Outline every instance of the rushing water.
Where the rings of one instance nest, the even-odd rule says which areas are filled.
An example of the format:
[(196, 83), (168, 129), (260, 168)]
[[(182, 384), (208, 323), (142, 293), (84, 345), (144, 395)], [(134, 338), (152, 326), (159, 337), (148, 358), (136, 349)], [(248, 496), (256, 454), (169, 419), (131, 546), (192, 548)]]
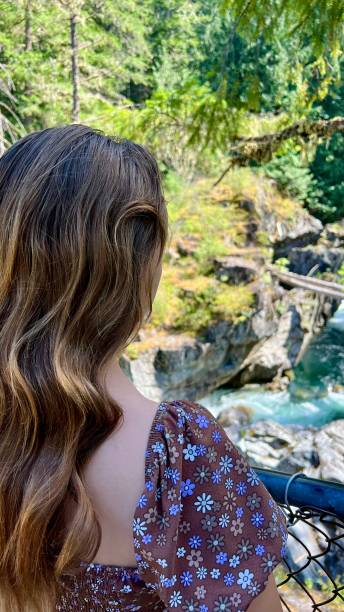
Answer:
[(238, 390), (234, 390), (222, 388), (218, 389), (198, 401), (204, 405), (216, 416), (222, 409), (237, 405), (249, 406), (252, 410), (252, 421), (263, 419), (271, 419), (278, 422), (287, 424), (294, 423), (318, 426), (339, 418), (344, 418), (344, 387), (340, 392), (333, 388), (337, 385), (344, 386), (344, 302), (341, 307), (318, 335), (313, 338), (302, 360), (294, 370), (295, 378), (290, 384), (287, 391), (275, 392), (267, 390), (261, 385), (251, 385)]

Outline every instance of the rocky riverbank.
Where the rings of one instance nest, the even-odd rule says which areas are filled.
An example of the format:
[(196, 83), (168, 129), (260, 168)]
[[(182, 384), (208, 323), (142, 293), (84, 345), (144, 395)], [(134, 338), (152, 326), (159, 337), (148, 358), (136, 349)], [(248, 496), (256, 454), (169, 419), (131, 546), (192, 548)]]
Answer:
[[(305, 475), (320, 479), (344, 483), (343, 467), (344, 463), (344, 419), (334, 421), (320, 428), (291, 425), (282, 425), (270, 420), (251, 423), (251, 411), (249, 407), (242, 405), (223, 410), (217, 418), (231, 439), (246, 457), (252, 466), (274, 469), (291, 474), (302, 471)], [(329, 550), (328, 538), (340, 544), (344, 534), (340, 520), (323, 522), (315, 517), (306, 521), (296, 520), (289, 527), (289, 533), (286, 570), (298, 570), (297, 578), (306, 584), (315, 601), (321, 602), (327, 599), (327, 592), (332, 588), (327, 582), (325, 570), (340, 583), (344, 576), (344, 560), (341, 548), (333, 544)], [(281, 588), (280, 592), (291, 610), (310, 610), (310, 599), (292, 579)], [(321, 566), (314, 562), (309, 562), (309, 552), (321, 562)], [(334, 602), (332, 606), (326, 606), (326, 610), (340, 610)], [(281, 582), (286, 578), (282, 567), (279, 574)]]
[(273, 469), (292, 474), (301, 470), (308, 476), (325, 480), (331, 480), (344, 483), (344, 419), (339, 419), (320, 428), (312, 427), (303, 427), (299, 425), (282, 425), (271, 420), (258, 421), (253, 424), (251, 422), (251, 411), (249, 407), (241, 405), (222, 411), (217, 418), (219, 422), (225, 429), (228, 435), (246, 456), (252, 465)]
[[(255, 199), (237, 198), (235, 202), (236, 209), (245, 213), (246, 246), (236, 248), (236, 252), (229, 246), (229, 255), (213, 258), (209, 264), (207, 280), (211, 275), (225, 289), (230, 288), (234, 297), (241, 299), (243, 288), (251, 298), (251, 305), (241, 317), (217, 317), (196, 334), (188, 333), (187, 325), (177, 333), (171, 333), (168, 328), (161, 331), (143, 329), (121, 361), (122, 368), (138, 388), (148, 397), (156, 401), (178, 398), (199, 399), (223, 384), (239, 387), (252, 382), (272, 382), (272, 386), (286, 385), (289, 379), (285, 376), (298, 362), (312, 336), (323, 327), (339, 306), (340, 300), (315, 293), (310, 290), (288, 287), (271, 274), (266, 266), (282, 257), (283, 264), (298, 273), (313, 275), (316, 271), (325, 279), (339, 281), (337, 274), (344, 262), (344, 226), (334, 225), (325, 227), (298, 205), (289, 216), (279, 216), (263, 190), (258, 190)], [(167, 255), (180, 266), (185, 258), (189, 258), (187, 265), (196, 251), (197, 241), (184, 235), (171, 246)], [(263, 249), (258, 238), (264, 233), (267, 244)], [(184, 289), (184, 299), (189, 300), (190, 289)], [(193, 279), (195, 295), (197, 300), (197, 279)], [(220, 200), (221, 206), (228, 207), (230, 202)], [(171, 305), (166, 303), (166, 319)]]

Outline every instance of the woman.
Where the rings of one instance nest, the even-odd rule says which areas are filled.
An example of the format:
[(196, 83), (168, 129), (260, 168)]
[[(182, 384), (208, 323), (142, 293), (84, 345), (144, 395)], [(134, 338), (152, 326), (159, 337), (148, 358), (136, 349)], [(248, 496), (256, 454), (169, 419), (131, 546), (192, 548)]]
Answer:
[(0, 159), (0, 260), (1, 264), (0, 325), (0, 532), (1, 536), (0, 583), (0, 612), (126, 610), (263, 611), (276, 612), (281, 610), (272, 572), (284, 554), (287, 534), (284, 515), (210, 412), (197, 402), (177, 400), (154, 403), (139, 392), (121, 371), (118, 359), (150, 315), (161, 274), (161, 263), (167, 239), (167, 213), (156, 160), (146, 148), (127, 140), (105, 137), (100, 131), (76, 124), (33, 132), (15, 143)]

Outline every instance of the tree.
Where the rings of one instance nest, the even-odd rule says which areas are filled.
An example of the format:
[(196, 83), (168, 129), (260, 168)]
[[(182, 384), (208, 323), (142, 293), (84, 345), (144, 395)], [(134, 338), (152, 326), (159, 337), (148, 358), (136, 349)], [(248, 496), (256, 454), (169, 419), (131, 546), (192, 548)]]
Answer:
[(72, 121), (75, 123), (79, 122), (80, 110), (79, 83), (80, 79), (79, 70), (79, 54), (77, 30), (77, 22), (79, 21), (80, 11), (83, 5), (82, 0), (60, 0), (61, 5), (67, 9), (69, 22), (70, 36), (71, 67), (72, 90), (73, 92), (72, 99)]
[(147, 66), (151, 58), (150, 49), (146, 39), (150, 27), (149, 18), (150, 14), (149, 7), (142, 6), (139, 11), (134, 0), (123, 0), (120, 4), (109, 0), (52, 0), (48, 3), (43, 0), (19, 0), (15, 2), (5, 0), (0, 16), (0, 61), (11, 76), (21, 117), (27, 130), (40, 128), (70, 120), (83, 120), (99, 116), (110, 109), (120, 100), (128, 101), (123, 92), (129, 83), (147, 83)]
[[(327, 139), (318, 145), (314, 158), (310, 164), (310, 168), (321, 194), (318, 199), (317, 205), (307, 202), (311, 212), (317, 216), (323, 221), (334, 221), (344, 217), (344, 133), (341, 131), (333, 134), (331, 138)], [(341, 74), (338, 83), (331, 88), (328, 94), (318, 105), (316, 109), (317, 113), (322, 117), (328, 120), (337, 116), (344, 117), (344, 87), (343, 83), (344, 69), (344, 60), (341, 61)]]

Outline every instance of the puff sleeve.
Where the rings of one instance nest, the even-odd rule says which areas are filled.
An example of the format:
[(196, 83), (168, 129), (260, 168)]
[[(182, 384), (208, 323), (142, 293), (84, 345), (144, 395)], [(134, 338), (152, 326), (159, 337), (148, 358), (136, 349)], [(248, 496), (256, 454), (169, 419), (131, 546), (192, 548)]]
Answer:
[(285, 554), (287, 533), (285, 516), (256, 474), (228, 437), (225, 431), (208, 409), (198, 403), (187, 400), (175, 400), (161, 404), (153, 422), (146, 453), (145, 476), (145, 490), (138, 501), (133, 521), (133, 532), (138, 570), (146, 585), (157, 591), (167, 610), (207, 612), (241, 612), (247, 609), (253, 599), (264, 590), (269, 576)]

